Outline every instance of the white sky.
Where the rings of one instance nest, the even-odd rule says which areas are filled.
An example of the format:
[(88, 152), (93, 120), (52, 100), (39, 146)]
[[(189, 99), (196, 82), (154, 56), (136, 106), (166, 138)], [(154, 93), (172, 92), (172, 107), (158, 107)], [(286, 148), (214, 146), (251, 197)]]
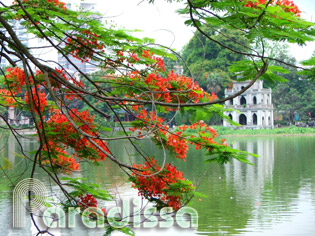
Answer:
[[(127, 29), (140, 29), (144, 31), (143, 33), (136, 35), (139, 37), (148, 37), (155, 38), (157, 43), (179, 50), (187, 43), (193, 35), (191, 27), (186, 27), (184, 24), (185, 19), (178, 15), (175, 11), (180, 8), (181, 4), (175, 2), (170, 4), (163, 0), (155, 0), (155, 4), (148, 4), (146, 0), (96, 0), (99, 8), (97, 10), (101, 11), (104, 15), (109, 17), (119, 25), (123, 26)], [(294, 3), (299, 7), (302, 12), (302, 18), (315, 22), (315, 0), (295, 0)], [(291, 55), (293, 56), (299, 61), (307, 59), (311, 57), (312, 53), (315, 49), (315, 41), (303, 47), (300, 47), (296, 45), (291, 46)]]
[[(123, 26), (127, 29), (137, 29), (142, 30), (145, 32), (135, 34), (138, 37), (144, 37), (155, 38), (156, 42), (172, 48), (178, 51), (187, 43), (193, 35), (193, 28), (185, 26), (184, 23), (185, 19), (177, 14), (175, 11), (181, 7), (181, 4), (176, 2), (171, 3), (167, 3), (166, 0), (155, 0), (155, 4), (148, 4), (148, 0), (84, 0), (84, 2), (97, 2), (97, 11), (99, 11), (118, 25)], [(294, 0), (294, 3), (299, 7), (302, 12), (302, 17), (310, 21), (315, 22), (315, 0)], [(315, 49), (315, 42), (312, 42), (303, 47), (300, 47), (296, 45), (291, 46), (291, 55), (293, 56), (299, 61), (307, 59), (311, 57), (312, 53)], [(81, 0), (65, 0), (63, 1), (76, 2)], [(5, 0), (2, 2), (10, 3), (13, 1), (11, 0)]]
[(183, 5), (176, 2), (170, 4), (163, 0), (156, 0), (154, 4), (149, 4), (147, 0), (96, 0), (100, 8), (96, 10), (103, 12), (105, 16), (111, 17), (108, 19), (110, 19), (117, 23), (118, 26), (122, 26), (127, 29), (137, 29), (142, 30), (145, 32), (134, 34), (138, 37), (145, 37), (154, 38), (156, 42), (175, 49), (180, 50), (189, 40), (193, 35), (193, 28), (185, 26), (184, 23), (185, 19), (181, 16), (174, 12)]

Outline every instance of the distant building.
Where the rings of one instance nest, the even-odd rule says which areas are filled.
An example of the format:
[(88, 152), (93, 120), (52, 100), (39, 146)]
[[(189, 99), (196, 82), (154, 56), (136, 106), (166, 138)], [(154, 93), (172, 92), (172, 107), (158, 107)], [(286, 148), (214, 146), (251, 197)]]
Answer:
[[(90, 63), (86, 62), (81, 62), (81, 60), (79, 60), (70, 56), (68, 56), (68, 58), (63, 57), (63, 55), (59, 53), (58, 54), (58, 63), (64, 68), (68, 71), (72, 71), (75, 72), (78, 70), (74, 67), (76, 67), (81, 71), (84, 73), (90, 73), (96, 71), (98, 68), (94, 65)], [(94, 0), (87, 0), (83, 1), (79, 0), (67, 0), (63, 2), (65, 2), (68, 9), (77, 10), (75, 9), (80, 9), (84, 11), (96, 11), (96, 1)]]
[(183, 66), (179, 65), (174, 65), (173, 69), (175, 74), (176, 74), (182, 75), (183, 73), (183, 69), (184, 71)]
[[(256, 81), (252, 86), (241, 95), (233, 99), (229, 100), (225, 102), (225, 108), (232, 108), (239, 111), (240, 113), (233, 111), (224, 113), (228, 116), (235, 122), (241, 124), (243, 128), (257, 129), (264, 128), (274, 128), (274, 120), (272, 98), (272, 92), (270, 88), (268, 89), (263, 88), (263, 81)], [(245, 81), (243, 82), (234, 82), (232, 89), (225, 89), (225, 97), (228, 97), (238, 92), (249, 84), (250, 81)], [(229, 127), (234, 126), (224, 120), (222, 125)]]
[[(16, 20), (12, 21), (13, 29), (21, 42), (24, 46), (29, 47), (30, 45), (30, 43), (31, 35), (27, 33), (24, 27), (21, 23), (22, 22)], [(2, 69), (2, 67), (5, 67), (10, 66), (10, 64), (8, 60), (4, 57), (1, 57), (0, 65)], [(22, 66), (22, 62), (16, 57), (12, 55), (9, 55), (12, 60), (16, 62), (17, 62), (18, 66)], [(10, 37), (7, 31), (3, 29), (0, 30), (0, 31), (8, 37)], [(6, 44), (8, 43), (4, 42), (5, 45), (8, 45)]]
[[(57, 67), (57, 64), (55, 62), (62, 66), (70, 72), (73, 72), (72, 76), (75, 78), (78, 78), (77, 74), (75, 67), (54, 48), (46, 46), (51, 46), (49, 42), (43, 39), (36, 37), (32, 34), (27, 32), (21, 21), (13, 21), (13, 29), (17, 36), (24, 46), (31, 48), (31, 52), (41, 63), (49, 65), (53, 68)], [(81, 9), (85, 11), (97, 11), (96, 0), (87, 0), (83, 1), (79, 0), (67, 0), (65, 1), (67, 8), (74, 10)], [(29, 118), (25, 117), (15, 109), (9, 107), (7, 112), (6, 119), (9, 124), (20, 125), (28, 125), (32, 122)], [(78, 60), (69, 56), (69, 60), (84, 73), (88, 73), (96, 71), (97, 67), (89, 63)], [(0, 61), (0, 68), (11, 66), (8, 60), (3, 56)], [(17, 65), (23, 69), (23, 63), (15, 57), (10, 55), (12, 60), (17, 62)], [(0, 33), (1, 32), (7, 35), (9, 34), (5, 31), (0, 29)], [(0, 124), (4, 124), (4, 123), (0, 117)], [(35, 70), (35, 65), (31, 64), (34, 68)]]
[[(57, 52), (57, 50), (51, 46), (49, 42), (43, 39), (36, 37), (32, 34), (27, 32), (21, 21), (13, 21), (13, 29), (21, 42), (27, 47), (32, 48), (31, 52), (35, 57), (39, 59), (41, 63), (46, 64), (54, 68), (59, 66), (54, 62), (56, 62), (70, 72), (76, 72), (76, 67), (84, 73), (90, 73), (96, 71), (98, 68), (92, 63), (83, 62), (71, 56), (68, 56), (68, 60), (61, 54)], [(91, 11), (97, 11), (96, 0), (65, 0), (66, 5), (68, 9), (76, 10)], [(11, 66), (7, 60), (3, 56), (0, 61), (0, 67)], [(18, 66), (23, 67), (22, 62), (13, 56), (10, 55), (13, 60), (16, 61)], [(0, 33), (1, 32), (7, 35), (9, 34), (5, 31), (0, 29)], [(75, 66), (72, 65), (72, 62)]]

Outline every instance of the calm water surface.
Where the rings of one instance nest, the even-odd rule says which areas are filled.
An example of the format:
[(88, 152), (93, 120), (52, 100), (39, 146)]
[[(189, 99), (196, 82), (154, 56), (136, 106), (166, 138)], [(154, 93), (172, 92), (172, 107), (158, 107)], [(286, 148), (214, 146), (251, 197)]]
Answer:
[[(136, 235), (226, 235), (272, 235), (290, 235), (315, 236), (315, 136), (294, 136), (292, 137), (231, 137), (227, 138), (228, 143), (236, 148), (258, 154), (260, 158), (250, 158), (254, 166), (244, 164), (234, 161), (224, 166), (202, 163), (208, 158), (201, 153), (194, 150), (189, 151), (186, 162), (178, 161), (173, 161), (177, 168), (185, 172), (185, 177), (197, 183), (203, 179), (197, 191), (209, 196), (205, 198), (195, 198), (189, 205), (197, 210), (199, 215), (199, 226), (195, 229), (180, 229), (175, 227), (163, 230), (154, 229), (150, 230), (136, 230)], [(12, 136), (2, 136), (0, 143), (0, 164), (5, 167), (6, 175), (1, 172), (0, 189), (0, 235), (34, 235), (35, 231), (30, 222), (24, 229), (11, 229), (12, 195), (7, 175), (11, 177), (13, 181), (21, 177), (16, 174), (22, 170), (27, 169), (25, 176), (30, 172), (30, 162), (17, 154), (20, 153), (19, 146)], [(85, 164), (81, 165), (81, 172), (73, 175), (77, 177), (85, 177), (89, 181), (98, 183), (119, 198), (137, 198), (137, 192), (130, 188), (130, 184), (126, 184), (127, 177), (111, 162), (107, 161), (104, 165), (92, 168)], [(127, 142), (120, 141), (111, 145), (115, 153), (123, 162), (130, 163), (139, 160), (134, 151)], [(65, 230), (53, 231), (57, 235), (102, 235), (103, 231), (91, 230), (82, 227), (78, 227), (71, 231)], [(148, 140), (141, 143), (147, 153), (154, 154), (161, 157), (163, 153)], [(59, 197), (57, 186), (50, 185), (44, 173), (38, 172), (35, 177), (46, 183), (51, 189), (55, 198)], [(23, 140), (22, 144), (26, 151), (30, 150), (36, 146), (36, 141)], [(10, 169), (7, 159), (16, 167)], [(106, 203), (107, 208), (114, 203)]]

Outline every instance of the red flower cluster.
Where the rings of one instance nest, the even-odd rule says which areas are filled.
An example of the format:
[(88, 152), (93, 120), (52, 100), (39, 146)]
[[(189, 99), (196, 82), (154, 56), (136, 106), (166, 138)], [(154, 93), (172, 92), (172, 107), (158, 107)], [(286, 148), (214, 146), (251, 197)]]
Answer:
[[(162, 141), (166, 149), (176, 154), (175, 157), (180, 159), (185, 160), (188, 149), (189, 149), (187, 144), (189, 143), (195, 146), (197, 150), (203, 147), (210, 151), (209, 146), (213, 144), (218, 145), (218, 143), (214, 140), (218, 135), (215, 129), (207, 125), (204, 121), (200, 121), (189, 126), (185, 125), (178, 127), (179, 132), (172, 133), (168, 131), (168, 125), (163, 124), (164, 120), (156, 115), (156, 113), (151, 111), (148, 115), (147, 111), (143, 107), (142, 110), (138, 111), (139, 107), (137, 105), (135, 110), (139, 112), (137, 119), (143, 122), (137, 122), (133, 124), (136, 125), (132, 128), (129, 128), (130, 131), (141, 130), (139, 131), (145, 130), (146, 131), (151, 130), (154, 135), (154, 139), (152, 139), (158, 143)], [(195, 130), (195, 134), (193, 135), (189, 132), (185, 132), (189, 130)], [(220, 144), (227, 146), (224, 139)]]
[[(80, 207), (81, 212), (82, 212), (86, 209), (90, 207), (98, 208), (98, 203), (96, 199), (93, 195), (89, 194), (84, 195), (86, 196), (80, 195), (78, 196), (79, 200), (78, 202), (78, 206)], [(106, 210), (103, 208), (100, 209), (103, 211), (105, 217), (107, 215)], [(92, 211), (89, 213), (97, 213), (93, 211)]]
[[(77, 131), (64, 115), (58, 110), (54, 110), (53, 114), (50, 118), (44, 125), (45, 130), (54, 131), (51, 133), (46, 135), (48, 142), (44, 147), (45, 152), (50, 152), (51, 159), (45, 158), (41, 164), (52, 164), (56, 171), (60, 170), (64, 173), (69, 174), (73, 171), (80, 169), (80, 165), (76, 162), (75, 158), (89, 160), (93, 162), (99, 162), (100, 160), (104, 161), (107, 155), (101, 151), (101, 148), (104, 152), (109, 153), (107, 145), (104, 141), (94, 138), (90, 141), (79, 133)], [(80, 112), (77, 110), (73, 110), (70, 114), (71, 119), (79, 126), (81, 130), (89, 135), (98, 136), (98, 132), (95, 130), (95, 126), (93, 122), (94, 117), (90, 115), (89, 110)], [(73, 148), (74, 152), (70, 158), (69, 154), (64, 149)], [(93, 141), (98, 147), (94, 146)], [(48, 156), (48, 154), (44, 156)]]
[[(195, 145), (196, 150), (200, 149), (203, 147), (205, 147), (208, 151), (209, 149), (210, 148), (206, 146), (213, 144), (219, 145), (218, 144), (215, 140), (214, 142), (214, 138), (218, 137), (216, 130), (209, 126), (203, 121), (200, 121), (197, 123), (192, 124), (189, 128), (192, 130), (196, 130), (197, 135), (191, 135), (192, 141), (189, 141), (190, 144)], [(199, 141), (193, 141), (197, 139)]]
[[(66, 4), (65, 3), (58, 0), (46, 0), (46, 3), (48, 3), (60, 8), (64, 10), (67, 10)], [(26, 0), (22, 0), (23, 3), (27, 3), (31, 4), (31, 7), (38, 7), (38, 5), (43, 1), (41, 0), (34, 1)], [(13, 4), (17, 3), (17, 0), (13, 0), (15, 1), (11, 4)]]
[[(165, 119), (163, 118), (158, 117), (155, 112), (150, 111), (149, 114), (142, 106), (142, 110), (139, 111), (139, 106), (132, 106), (133, 110), (140, 112), (137, 116), (138, 121), (139, 120), (143, 122), (141, 123), (137, 123), (137, 126), (128, 129), (131, 131), (139, 130), (142, 131), (142, 130), (147, 131), (152, 130), (155, 138), (156, 142), (160, 142), (159, 136), (161, 135), (165, 137), (167, 137), (168, 133), (168, 126), (164, 124), (163, 123)], [(177, 141), (182, 144), (183, 144), (184, 140), (178, 139), (179, 137), (175, 135), (173, 135), (177, 137), (169, 137), (168, 142), (169, 143), (165, 143), (167, 148), (176, 153), (176, 157), (181, 159), (185, 159), (186, 156), (183, 154), (187, 152), (180, 150), (181, 146), (177, 145)], [(139, 132), (140, 137), (141, 136), (141, 132)], [(173, 142), (172, 138), (174, 138)]]
[[(109, 153), (109, 151), (106, 142), (92, 137), (90, 141), (79, 133), (68, 120), (65, 115), (60, 112), (59, 110), (55, 110), (53, 114), (49, 120), (45, 123), (45, 127), (49, 130), (53, 131), (54, 134), (48, 136), (49, 141), (53, 143), (55, 148), (55, 146), (65, 145), (66, 147), (70, 147), (74, 149), (76, 153), (75, 155), (80, 159), (88, 159), (93, 162), (97, 162), (100, 160), (104, 161), (106, 157), (106, 154), (102, 152), (99, 148), (101, 148), (104, 152)], [(70, 112), (70, 116), (73, 121), (78, 125), (83, 132), (89, 135), (94, 136), (98, 136), (98, 132), (95, 130), (96, 126), (93, 122), (94, 120), (94, 116), (91, 116), (88, 110), (80, 112), (76, 109), (75, 109)], [(99, 146), (98, 149), (92, 142)]]
[(81, 209), (81, 211), (85, 211), (83, 210), (89, 207), (97, 207), (97, 202), (96, 198), (92, 195), (91, 194), (87, 194), (84, 196), (80, 195), (78, 196), (79, 200), (78, 205), (79, 206), (84, 209)]
[(16, 103), (15, 99), (17, 99), (12, 97), (16, 95), (16, 92), (10, 91), (6, 89), (0, 89), (0, 94), (3, 100), (4, 100), (6, 104), (3, 104), (8, 106), (10, 107), (14, 107), (15, 102)]
[[(169, 73), (167, 78), (162, 77), (158, 74), (154, 73), (150, 73), (146, 78), (142, 79), (138, 72), (132, 72), (128, 74), (129, 79), (135, 81), (144, 82), (148, 85), (151, 90), (155, 92), (154, 95), (155, 99), (168, 103), (184, 103), (188, 101), (192, 101), (197, 104), (201, 99), (205, 99), (207, 101), (212, 101), (218, 98), (213, 92), (211, 95), (206, 92), (199, 86), (197, 82), (193, 82), (193, 79), (170, 72)], [(134, 96), (133, 91), (128, 95), (130, 96)]]
[[(142, 130), (149, 131), (153, 131), (156, 140), (159, 140), (158, 136), (160, 136), (157, 134), (161, 134), (164, 136), (167, 134), (168, 130), (168, 126), (164, 124), (163, 123), (165, 119), (163, 118), (158, 117), (155, 112), (150, 111), (148, 115), (147, 111), (142, 107), (142, 111), (138, 111), (139, 106), (133, 106), (132, 108), (136, 111), (140, 113), (135, 117), (142, 122), (137, 124), (134, 128), (129, 128), (130, 131), (140, 130), (141, 132)], [(140, 132), (139, 134), (141, 138), (142, 137)]]
[[(45, 92), (42, 89), (47, 86), (43, 73), (41, 71), (37, 71), (34, 79), (30, 76), (31, 92), (25, 91), (25, 103), (30, 107), (32, 102), (34, 110), (38, 114), (47, 111), (51, 112), (49, 121), (39, 125), (44, 127), (47, 131), (54, 131), (52, 132), (47, 132), (47, 142), (43, 148), (43, 152), (46, 152), (41, 163), (46, 165), (64, 173), (71, 174), (71, 171), (79, 170), (79, 163), (77, 163), (75, 157), (79, 159), (88, 159), (93, 162), (104, 161), (109, 150), (106, 143), (97, 138), (99, 135), (96, 129), (96, 125), (93, 123), (94, 117), (90, 115), (89, 111), (84, 111), (80, 112), (76, 109), (69, 112), (71, 118), (82, 131), (95, 138), (89, 139), (79, 133), (63, 114), (57, 109), (45, 109), (48, 105)], [(26, 82), (24, 72), (20, 67), (7, 69), (5, 84), (12, 90), (0, 89), (0, 94), (3, 105), (12, 106), (16, 104), (15, 99), (22, 100), (18, 97), (13, 97), (18, 93), (22, 93), (22, 89), (25, 89)], [(63, 70), (56, 69), (56, 73), (62, 76), (66, 81), (72, 81), (72, 84), (80, 87), (84, 87), (82, 82), (67, 77)], [(52, 74), (49, 79), (54, 90), (62, 88), (61, 83), (53, 77), (57, 75)], [(68, 148), (73, 148), (76, 153), (71, 156), (64, 150)], [(69, 99), (77, 98), (76, 94), (68, 95), (65, 97)], [(62, 91), (66, 91), (65, 86)], [(35, 82), (38, 84), (36, 87)]]
[(143, 58), (147, 58), (153, 60), (154, 62), (151, 66), (151, 68), (155, 69), (159, 71), (165, 71), (165, 67), (163, 59), (159, 58), (160, 57), (153, 56), (153, 52), (151, 52), (148, 50), (143, 50), (142, 55)]
[(28, 91), (26, 91), (25, 96), (25, 101), (30, 107), (30, 100), (34, 101), (33, 102), (33, 107), (36, 112), (39, 113), (38, 111), (43, 112), (45, 107), (47, 107), (48, 103), (47, 102), (46, 95), (44, 91), (41, 92), (38, 88), (40, 87), (38, 85), (36, 90), (34, 87), (31, 90), (31, 94), (28, 93)]
[(14, 68), (12, 67), (8, 68), (6, 70), (7, 73), (5, 78), (6, 78), (8, 86), (11, 88), (9, 89), (16, 91), (17, 93), (21, 93), (21, 87), (25, 85), (26, 84), (24, 71), (21, 68), (17, 67)]
[[(183, 186), (177, 189), (177, 194), (171, 194), (172, 190), (173, 184), (179, 184), (180, 180), (184, 181), (183, 172), (176, 170), (176, 166), (172, 166), (171, 164), (166, 164), (163, 170), (158, 174), (148, 177), (140, 176), (133, 172), (133, 176), (135, 176), (135, 180), (132, 186), (133, 188), (137, 188), (139, 191), (139, 195), (144, 197), (151, 201), (158, 200), (157, 203), (159, 207), (167, 206), (172, 207), (177, 211), (183, 204), (183, 194), (187, 194), (192, 188), (192, 185), (186, 188)], [(138, 165), (134, 164), (133, 167), (142, 170), (136, 173), (144, 175), (150, 175), (155, 173), (161, 169), (157, 162), (154, 158), (150, 158), (149, 162), (145, 162), (143, 166), (142, 164)]]
[[(50, 77), (48, 77), (52, 87), (52, 90), (55, 91), (58, 89), (59, 89), (63, 88), (63, 92), (67, 93), (68, 92), (69, 93), (65, 95), (65, 99), (71, 100), (74, 99), (81, 100), (81, 98), (75, 93), (73, 93), (73, 91), (69, 89), (65, 86), (62, 87), (62, 83), (61, 82), (57, 80), (57, 75), (53, 73)], [(83, 85), (82, 81), (79, 81), (72, 77), (68, 77), (65, 71), (62, 69), (55, 68), (55, 70), (59, 76), (61, 76), (64, 80), (69, 81), (71, 82), (72, 86), (75, 85), (80, 88), (84, 88), (84, 83)], [(36, 73), (36, 80), (42, 85), (47, 88), (47, 84), (45, 80), (44, 76), (42, 72), (38, 70)]]
[(167, 145), (170, 150), (177, 154), (175, 157), (181, 159), (185, 160), (188, 147), (187, 143), (185, 139), (181, 137), (182, 133), (183, 132), (177, 132), (174, 134), (170, 134), (167, 138)]
[(67, 9), (66, 6), (66, 4), (65, 3), (58, 0), (47, 0), (48, 3), (54, 3), (55, 6), (61, 8), (65, 10)]
[(128, 61), (131, 63), (136, 62), (140, 60), (138, 56), (138, 55), (133, 52), (131, 54), (129, 51), (129, 57)]
[[(292, 2), (294, 1), (288, 0), (272, 0), (271, 4), (269, 5), (277, 5), (281, 7), (285, 12), (291, 12), (297, 16), (300, 17), (301, 10), (300, 12), (299, 8)], [(243, 6), (247, 7), (258, 8), (260, 4), (261, 5), (265, 5), (268, 1), (269, 0), (258, 0), (258, 3), (257, 1), (253, 3), (252, 1), (246, 1), (244, 2), (249, 2)]]
[(127, 57), (125, 52), (121, 50), (117, 50), (116, 54), (117, 56), (117, 58), (115, 62), (119, 64), (120, 63), (124, 63), (124, 62), (128, 63), (128, 67), (130, 62), (131, 64), (139, 62), (142, 59), (146, 60), (145, 62), (147, 67), (152, 69), (156, 71), (165, 71), (165, 68), (164, 61), (160, 58), (152, 55), (154, 54), (148, 50), (143, 50), (141, 55), (133, 51), (128, 53), (129, 57), (128, 55)]
[[(214, 140), (218, 135), (215, 129), (207, 125), (204, 121), (200, 121), (189, 126), (185, 125), (178, 127), (179, 132), (171, 133), (168, 130), (168, 125), (163, 124), (164, 120), (156, 115), (156, 113), (151, 111), (148, 115), (146, 110), (142, 108), (137, 116), (141, 123), (137, 122), (133, 124), (136, 126), (128, 129), (131, 131), (140, 130), (140, 131), (145, 130), (145, 131), (152, 130), (154, 135), (154, 139), (152, 139), (158, 143), (162, 141), (166, 149), (176, 154), (174, 158), (185, 160), (188, 149), (188, 143), (196, 146), (196, 150), (203, 148), (210, 150), (209, 146), (213, 144), (218, 145), (218, 143)], [(197, 130), (193, 136), (190, 132), (185, 132), (189, 130)], [(220, 144), (227, 146), (224, 139)], [(137, 105), (137, 109), (139, 108)]]
[[(96, 51), (99, 51), (104, 52), (104, 44), (99, 42), (98, 38), (100, 37), (96, 34), (88, 30), (84, 30), (78, 34), (74, 34), (70, 37), (66, 39), (67, 43), (65, 44), (67, 49), (68, 47), (73, 57), (76, 58), (82, 62), (88, 62), (92, 57)], [(85, 36), (83, 37), (80, 35), (84, 34)]]
[(49, 142), (49, 144), (44, 146), (44, 151), (46, 151), (47, 153), (48, 147), (46, 146), (49, 146), (50, 153), (52, 158), (51, 157), (51, 161), (47, 158), (41, 161), (44, 166), (45, 164), (50, 167), (52, 166), (53, 169), (58, 172), (59, 171), (65, 174), (69, 174), (70, 175), (72, 171), (75, 171), (80, 170), (80, 165), (76, 161), (74, 157), (73, 156), (69, 156), (68, 153), (58, 146), (51, 142)]

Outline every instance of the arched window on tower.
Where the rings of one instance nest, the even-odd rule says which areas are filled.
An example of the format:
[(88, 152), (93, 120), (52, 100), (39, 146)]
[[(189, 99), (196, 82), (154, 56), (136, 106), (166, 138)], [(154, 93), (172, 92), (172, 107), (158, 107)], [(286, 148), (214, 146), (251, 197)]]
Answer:
[(240, 104), (242, 105), (246, 105), (246, 100), (244, 96), (242, 96), (240, 100)]
[(254, 112), (252, 119), (253, 119), (253, 125), (257, 125), (257, 116)]
[(262, 118), (262, 126), (265, 126), (264, 117), (263, 115)]
[(242, 113), (239, 117), (239, 124), (243, 125), (247, 125), (247, 117), (243, 114)]
[(232, 114), (230, 114), (228, 115), (231, 120), (233, 120), (233, 118)]
[(253, 98), (253, 104), (257, 104), (257, 99), (255, 95)]
[(230, 105), (233, 105), (233, 99), (228, 100), (230, 101)]

